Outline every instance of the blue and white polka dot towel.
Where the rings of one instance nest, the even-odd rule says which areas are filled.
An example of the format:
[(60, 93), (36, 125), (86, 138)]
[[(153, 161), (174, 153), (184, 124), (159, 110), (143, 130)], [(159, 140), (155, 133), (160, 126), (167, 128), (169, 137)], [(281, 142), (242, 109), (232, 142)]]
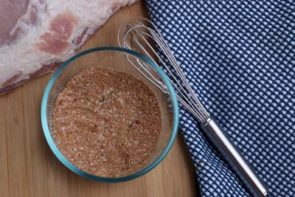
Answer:
[[(268, 187), (271, 196), (280, 197), (295, 197), (295, 0), (289, 0), (189, 0), (145, 0), (151, 19), (161, 31), (187, 75), (194, 88), (209, 111), (217, 120)], [(203, 135), (193, 117), (181, 109), (181, 129), (195, 167), (201, 193), (203, 197), (222, 196), (244, 197), (250, 195), (228, 165)]]

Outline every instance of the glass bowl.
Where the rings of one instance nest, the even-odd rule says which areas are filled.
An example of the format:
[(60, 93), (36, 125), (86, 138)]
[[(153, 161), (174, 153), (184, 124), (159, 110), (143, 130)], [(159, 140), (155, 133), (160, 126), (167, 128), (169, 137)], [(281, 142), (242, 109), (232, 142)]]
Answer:
[[(119, 182), (133, 179), (145, 174), (159, 164), (167, 154), (171, 148), (176, 136), (179, 122), (179, 108), (175, 92), (168, 78), (164, 72), (149, 58), (134, 51), (123, 48), (115, 47), (101, 47), (97, 48), (93, 48), (82, 52), (69, 59), (60, 66), (53, 74), (44, 92), (41, 107), (41, 120), (44, 133), (47, 142), (55, 156), (69, 169), (80, 176), (97, 181), (108, 182)], [(162, 120), (162, 127), (156, 150), (153, 153), (148, 164), (142, 168), (124, 176), (118, 177), (103, 177), (90, 174), (78, 168), (65, 157), (58, 148), (51, 133), (52, 125), (51, 119), (54, 106), (57, 95), (63, 90), (67, 83), (71, 78), (85, 69), (94, 66), (105, 67), (117, 71), (129, 74), (144, 82), (155, 94), (160, 104)], [(163, 93), (160, 89), (143, 76), (132, 64), (129, 60), (132, 59), (144, 63), (155, 70), (155, 75), (158, 79), (163, 81), (168, 90), (168, 94)]]

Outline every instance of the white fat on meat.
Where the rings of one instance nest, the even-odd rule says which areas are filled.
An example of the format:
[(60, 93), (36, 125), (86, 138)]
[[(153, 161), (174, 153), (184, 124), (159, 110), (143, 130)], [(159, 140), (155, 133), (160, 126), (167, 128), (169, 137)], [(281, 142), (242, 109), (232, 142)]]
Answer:
[(105, 23), (110, 16), (121, 7), (132, 4), (135, 0), (37, 0), (0, 0), (0, 93), (6, 91), (22, 81), (44, 73), (48, 72), (55, 63), (64, 61), (75, 53), (75, 52), (95, 30)]

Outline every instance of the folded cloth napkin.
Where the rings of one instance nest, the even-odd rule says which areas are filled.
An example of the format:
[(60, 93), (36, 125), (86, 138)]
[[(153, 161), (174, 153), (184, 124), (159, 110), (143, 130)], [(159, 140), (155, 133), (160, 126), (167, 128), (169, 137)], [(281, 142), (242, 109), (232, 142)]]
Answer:
[[(217, 0), (169, 0), (145, 0), (151, 19), (160, 30), (171, 48), (186, 74), (194, 89), (211, 114), (224, 129), (268, 187), (271, 196), (295, 196), (295, 54), (295, 0), (234, 0), (223, 1)], [(182, 132), (195, 167), (200, 189), (201, 195), (205, 197), (219, 196), (250, 196), (247, 190), (227, 164), (202, 133), (194, 118), (182, 108), (180, 125)]]

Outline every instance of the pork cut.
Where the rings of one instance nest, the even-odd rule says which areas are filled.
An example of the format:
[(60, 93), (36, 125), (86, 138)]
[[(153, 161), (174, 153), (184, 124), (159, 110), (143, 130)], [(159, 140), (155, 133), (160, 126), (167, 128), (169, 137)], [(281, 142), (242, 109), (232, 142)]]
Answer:
[(95, 30), (105, 23), (110, 16), (121, 7), (132, 3), (136, 0), (0, 0), (0, 93), (6, 92), (19, 85), (26, 80), (46, 73), (50, 71), (54, 68), (56, 62), (61, 62), (73, 55), (78, 48), (83, 44), (89, 35), (93, 34)]

